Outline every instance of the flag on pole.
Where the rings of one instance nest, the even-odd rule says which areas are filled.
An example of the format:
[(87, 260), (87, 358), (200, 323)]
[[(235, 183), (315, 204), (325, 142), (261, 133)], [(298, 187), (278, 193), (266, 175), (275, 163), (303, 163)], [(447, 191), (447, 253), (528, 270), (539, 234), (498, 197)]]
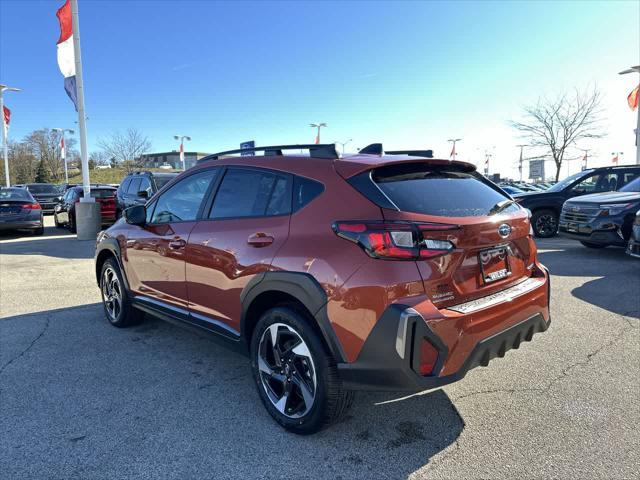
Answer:
[(320, 142), (320, 138), (319, 133), (316, 137), (315, 142), (315, 144), (319, 144)]
[(63, 159), (66, 158), (65, 153), (65, 146), (64, 137), (61, 136), (60, 143), (61, 152), (61, 156)]
[(183, 143), (180, 144), (179, 156), (181, 164), (183, 167), (185, 166), (184, 161), (184, 150)]
[(619, 155), (617, 153), (612, 159), (612, 163), (614, 163), (617, 167), (619, 159)]
[(66, 0), (64, 5), (58, 10), (56, 14), (59, 20), (61, 33), (57, 45), (57, 59), (60, 70), (64, 77), (64, 87), (77, 112), (77, 104), (76, 71), (73, 39), (72, 17), (70, 1)]
[(3, 106), (3, 125), (5, 136), (5, 138), (8, 134), (10, 119), (11, 113), (10, 109), (5, 106)]
[(637, 108), (638, 108), (639, 101), (639, 97), (640, 83), (635, 89), (631, 91), (627, 98), (628, 104), (632, 111), (633, 111)]

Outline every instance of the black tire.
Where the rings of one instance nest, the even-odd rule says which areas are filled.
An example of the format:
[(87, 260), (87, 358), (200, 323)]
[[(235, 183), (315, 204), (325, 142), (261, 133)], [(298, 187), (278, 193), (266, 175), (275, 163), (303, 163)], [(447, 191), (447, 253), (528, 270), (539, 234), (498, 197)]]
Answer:
[(598, 249), (604, 248), (608, 246), (607, 244), (602, 244), (594, 243), (590, 242), (580, 241), (581, 244), (587, 248)]
[(552, 210), (546, 209), (541, 209), (534, 212), (531, 219), (531, 223), (535, 236), (541, 238), (549, 238), (555, 236), (558, 230), (558, 214)]
[(44, 234), (44, 226), (42, 226), (38, 228), (33, 230), (33, 235), (38, 236), (40, 236)]
[[(290, 306), (281, 306), (269, 310), (262, 315), (252, 334), (251, 345), (251, 366), (254, 380), (263, 404), (274, 420), (287, 430), (297, 434), (313, 434), (325, 427), (340, 420), (348, 410), (353, 400), (353, 392), (344, 390), (338, 375), (335, 359), (331, 355), (320, 337), (313, 327), (310, 316)], [(276, 332), (277, 344), (289, 345), (280, 358), (280, 367), (269, 361), (265, 354), (273, 353), (271, 335), (274, 328)], [(277, 397), (277, 384), (282, 385), (282, 395), (278, 402), (271, 398)], [(307, 386), (307, 396), (302, 395), (302, 384)], [(307, 398), (312, 392), (313, 398), (307, 406)], [(304, 353), (298, 355), (293, 351), (301, 349)], [(288, 387), (291, 393), (284, 395)], [(278, 372), (276, 368), (284, 368)], [(262, 361), (258, 361), (261, 354)], [(265, 368), (271, 372), (267, 374)]]
[(70, 214), (68, 216), (68, 225), (67, 223), (68, 228), (71, 233), (76, 233), (77, 231), (75, 220), (75, 216)]
[[(108, 320), (112, 325), (120, 328), (138, 324), (143, 320), (144, 316), (143, 312), (133, 307), (128, 293), (124, 285), (123, 279), (117, 261), (113, 258), (109, 258), (104, 263), (101, 270), (100, 283), (100, 288), (105, 314)], [(118, 305), (117, 309), (114, 304)]]

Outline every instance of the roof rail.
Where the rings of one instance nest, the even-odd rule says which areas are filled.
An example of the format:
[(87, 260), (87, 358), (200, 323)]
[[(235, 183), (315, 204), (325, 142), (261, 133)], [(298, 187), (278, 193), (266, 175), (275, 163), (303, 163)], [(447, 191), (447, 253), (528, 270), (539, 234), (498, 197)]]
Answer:
[(264, 156), (272, 156), (283, 155), (283, 150), (308, 150), (311, 158), (335, 159), (340, 158), (336, 150), (335, 144), (301, 144), (299, 145), (290, 145), (270, 146), (247, 148), (237, 149), (219, 152), (207, 156), (197, 161), (199, 163), (210, 160), (215, 160), (222, 156), (228, 155), (239, 154), (249, 152), (264, 152)]
[(426, 150), (407, 150), (385, 151), (382, 143), (373, 143), (363, 148), (358, 152), (361, 154), (366, 154), (381, 155), (385, 154), (390, 155), (406, 155), (424, 157), (429, 158), (433, 158), (433, 150), (430, 149)]

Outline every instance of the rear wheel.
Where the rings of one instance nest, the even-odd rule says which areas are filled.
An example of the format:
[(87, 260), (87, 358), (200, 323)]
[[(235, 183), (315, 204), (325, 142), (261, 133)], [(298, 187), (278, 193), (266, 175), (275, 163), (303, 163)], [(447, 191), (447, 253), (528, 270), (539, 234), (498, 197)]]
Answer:
[(107, 318), (111, 324), (117, 327), (125, 327), (140, 323), (144, 316), (143, 312), (134, 308), (131, 304), (130, 299), (126, 290), (118, 264), (114, 258), (108, 258), (102, 266), (100, 286), (104, 310)]
[(581, 241), (579, 242), (584, 246), (588, 248), (598, 249), (607, 247), (609, 245), (605, 244), (601, 244), (589, 242)]
[(305, 315), (289, 307), (278, 307), (267, 311), (262, 316), (253, 332), (251, 346), (252, 370), (257, 389), (264, 406), (273, 418), (286, 429), (298, 434), (311, 434), (340, 419), (352, 404), (353, 392), (343, 390), (337, 371), (335, 361), (325, 348), (323, 343)]
[(532, 216), (531, 222), (534, 233), (536, 237), (544, 238), (548, 238), (556, 235), (558, 228), (558, 216), (553, 210), (544, 209), (540, 210), (537, 210)]
[(45, 227), (41, 226), (40, 227), (33, 230), (33, 235), (39, 236), (44, 234), (44, 228)]

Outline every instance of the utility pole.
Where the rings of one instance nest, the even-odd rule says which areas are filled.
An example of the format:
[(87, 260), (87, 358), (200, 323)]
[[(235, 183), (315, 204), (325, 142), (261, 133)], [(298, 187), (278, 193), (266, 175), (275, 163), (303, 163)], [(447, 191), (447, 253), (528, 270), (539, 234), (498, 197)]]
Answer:
[[(636, 143), (635, 141), (636, 149), (636, 164), (640, 165), (640, 106), (636, 107), (637, 113), (637, 122), (635, 131), (635, 135)], [(638, 65), (618, 73), (621, 75), (631, 73), (640, 73), (640, 65)]]
[(9, 87), (6, 85), (0, 85), (0, 114), (2, 117), (2, 128), (3, 150), (4, 163), (5, 173), (6, 187), (10, 187), (10, 180), (8, 158), (8, 141), (7, 137), (8, 127), (5, 123), (3, 95), (4, 91), (12, 91), (16, 92), (21, 91), (19, 88)]
[(69, 134), (73, 135), (75, 133), (73, 129), (56, 128), (52, 128), (52, 131), (61, 132), (61, 141), (60, 145), (61, 149), (61, 157), (64, 165), (65, 181), (68, 185), (68, 168), (66, 158), (66, 153), (65, 132), (71, 133)]
[(191, 141), (191, 137), (190, 136), (182, 135), (174, 135), (174, 139), (176, 140), (180, 140), (180, 149), (179, 151), (180, 161), (182, 165), (183, 171), (187, 170), (186, 169), (185, 159), (184, 154), (184, 140)]
[(327, 127), (327, 124), (325, 123), (312, 123), (311, 122), (310, 127), (315, 128), (317, 128), (317, 134), (315, 143), (318, 144), (320, 143), (320, 129), (323, 127)]
[(452, 149), (450, 155), (450, 160), (456, 160), (456, 154), (457, 156), (456, 149), (456, 144), (457, 142), (463, 140), (460, 138), (456, 138), (452, 139), (446, 140), (451, 143), (452, 143)]

